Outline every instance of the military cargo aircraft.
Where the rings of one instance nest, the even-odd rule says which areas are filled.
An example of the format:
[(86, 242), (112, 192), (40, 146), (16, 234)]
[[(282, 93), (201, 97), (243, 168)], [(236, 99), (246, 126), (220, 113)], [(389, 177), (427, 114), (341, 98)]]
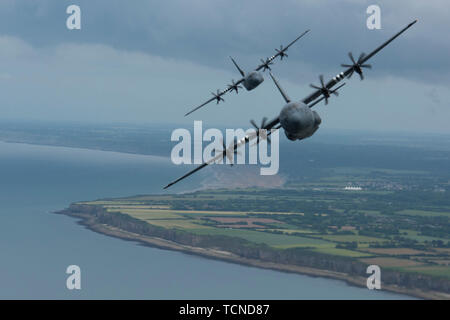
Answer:
[(316, 90), (300, 101), (293, 102), (281, 87), (276, 79), (271, 75), (274, 82), (284, 99), (286, 104), (282, 108), (278, 116), (267, 122), (265, 117), (259, 128), (252, 119), (251, 123), (257, 130), (255, 134), (246, 136), (230, 145), (228, 148), (224, 148), (218, 155), (209, 161), (205, 162), (186, 174), (165, 186), (164, 189), (166, 189), (212, 163), (213, 163), (219, 158), (229, 157), (236, 153), (238, 148), (256, 139), (256, 143), (259, 143), (260, 137), (267, 138), (273, 130), (277, 130), (283, 128), (288, 139), (293, 140), (301, 140), (310, 137), (318, 130), (321, 120), (317, 112), (311, 110), (311, 108), (321, 101), (325, 100), (326, 105), (331, 95), (338, 95), (337, 90), (341, 88), (345, 83), (333, 89), (333, 87), (345, 78), (349, 78), (356, 72), (362, 81), (364, 79), (363, 72), (363, 68), (372, 68), (366, 62), (418, 21), (414, 20), (400, 31), (367, 55), (362, 53), (356, 61), (351, 52), (348, 55), (353, 64), (342, 64), (341, 66), (348, 69), (338, 74), (326, 83), (324, 82), (323, 75), (319, 76), (320, 82), (320, 86), (311, 84), (311, 87)]
[(260, 71), (272, 70), (271, 69), (270, 65), (272, 65), (275, 58), (279, 57), (282, 61), (284, 57), (288, 58), (287, 49), (311, 30), (307, 30), (299, 36), (285, 47), (284, 48), (281, 44), (280, 49), (275, 49), (276, 54), (265, 60), (261, 59), (261, 64), (257, 68), (250, 72), (246, 73), (242, 70), (233, 58), (231, 56), (230, 58), (242, 77), (236, 83), (233, 79), (227, 89), (221, 91), (218, 89), (216, 93), (212, 92), (213, 97), (208, 100), (202, 104), (185, 114), (186, 116), (201, 108), (207, 104), (215, 100), (218, 105), (222, 101), (226, 101), (221, 97), (228, 92), (233, 91), (237, 94), (242, 87), (240, 84), (244, 84), (243, 85), (247, 91), (251, 91), (260, 85), (264, 81), (264, 77)]

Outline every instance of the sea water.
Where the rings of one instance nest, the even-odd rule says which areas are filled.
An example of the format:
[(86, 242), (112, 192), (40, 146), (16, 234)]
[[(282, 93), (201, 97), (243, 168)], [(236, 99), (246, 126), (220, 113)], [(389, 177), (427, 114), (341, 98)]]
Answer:
[[(220, 299), (405, 299), (409, 297), (382, 291), (376, 291), (350, 286), (341, 281), (249, 267), (177, 252), (142, 246), (135, 242), (110, 237), (93, 232), (78, 224), (76, 219), (51, 213), (64, 208), (76, 201), (162, 192), (162, 186), (185, 171), (172, 165), (168, 158), (73, 148), (44, 146), (0, 142), (0, 299)], [(68, 290), (66, 286), (66, 268), (70, 265), (78, 265), (81, 269), (81, 290)], [(200, 177), (192, 177), (182, 188), (193, 189), (198, 188)]]

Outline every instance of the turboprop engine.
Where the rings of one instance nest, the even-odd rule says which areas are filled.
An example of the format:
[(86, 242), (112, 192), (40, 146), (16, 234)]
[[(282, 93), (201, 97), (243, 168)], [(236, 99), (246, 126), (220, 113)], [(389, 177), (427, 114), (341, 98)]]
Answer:
[(290, 102), (285, 105), (282, 109), (279, 116), (280, 123), (285, 132), (286, 136), (289, 140), (299, 140), (307, 138), (311, 136), (316, 132), (319, 127), (321, 123), (321, 119), (317, 112), (312, 110), (302, 102)]
[(245, 78), (243, 84), (247, 91), (248, 89), (248, 91), (252, 90), (261, 84), (264, 80), (264, 79), (260, 72), (259, 72), (254, 71), (245, 76)]

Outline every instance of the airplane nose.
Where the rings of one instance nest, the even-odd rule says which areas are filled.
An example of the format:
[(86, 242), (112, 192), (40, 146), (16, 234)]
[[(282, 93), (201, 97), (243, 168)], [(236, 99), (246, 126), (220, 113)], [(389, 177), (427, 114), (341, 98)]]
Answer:
[(264, 80), (264, 77), (260, 74), (258, 74), (258, 79), (260, 82), (261, 84)]

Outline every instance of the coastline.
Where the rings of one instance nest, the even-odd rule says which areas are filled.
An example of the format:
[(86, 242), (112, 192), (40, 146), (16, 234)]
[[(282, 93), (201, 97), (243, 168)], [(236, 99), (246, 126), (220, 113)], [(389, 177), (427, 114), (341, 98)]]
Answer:
[[(90, 230), (104, 235), (113, 237), (128, 241), (138, 242), (143, 245), (160, 249), (177, 251), (185, 253), (242, 265), (304, 275), (315, 277), (320, 277), (343, 281), (349, 285), (359, 287), (366, 287), (367, 278), (328, 270), (306, 267), (302, 266), (281, 264), (242, 257), (227, 251), (185, 245), (161, 238), (138, 234), (105, 224), (98, 223), (93, 216), (80, 213), (69, 213), (65, 211), (60, 211), (55, 214), (63, 214), (71, 217), (80, 219), (77, 223)], [(450, 295), (442, 292), (426, 291), (401, 287), (396, 285), (382, 285), (382, 290), (405, 295), (421, 299), (450, 299)]]

